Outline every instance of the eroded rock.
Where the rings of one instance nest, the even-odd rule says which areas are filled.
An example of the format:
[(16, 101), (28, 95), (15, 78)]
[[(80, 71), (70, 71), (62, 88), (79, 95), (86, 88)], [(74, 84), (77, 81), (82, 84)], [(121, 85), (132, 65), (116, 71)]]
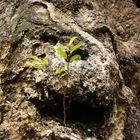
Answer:
[[(136, 37), (139, 35), (139, 30), (135, 29), (132, 21), (127, 23), (127, 18), (134, 19), (135, 25), (137, 25), (138, 17), (132, 18), (140, 11), (134, 10), (134, 14), (128, 13), (129, 7), (134, 9), (134, 4), (124, 1), (123, 5), (118, 1), (109, 2), (87, 1), (57, 1), (53, 0), (47, 1), (43, 0), (7, 1), (3, 0), (0, 4), (1, 8), (0, 27), (1, 31), (0, 36), (1, 47), (0, 58), (1, 62), (0, 67), (1, 83), (0, 114), (0, 118), (1, 124), (0, 129), (5, 130), (9, 133), (2, 133), (1, 138), (10, 137), (10, 139), (29, 139), (70, 140), (94, 140), (98, 139), (117, 140), (122, 140), (124, 137), (133, 139), (138, 137), (139, 129), (139, 103), (136, 101), (139, 94), (139, 79), (139, 38)], [(75, 52), (81, 55), (81, 59), (70, 64), (70, 68), (69, 81), (68, 86), (65, 79), (58, 77), (55, 72), (56, 67), (64, 64), (64, 60), (56, 53), (56, 48), (61, 45), (66, 45), (73, 34), (78, 36), (79, 41), (83, 41), (87, 44)], [(41, 58), (48, 56), (50, 65), (46, 71), (36, 70), (31, 68), (31, 55), (35, 55)], [(64, 92), (66, 88), (68, 89), (67, 100), (72, 102), (68, 112), (68, 122), (67, 126), (63, 126), (62, 122), (63, 116), (63, 109), (62, 100)], [(122, 20), (121, 14), (115, 19), (114, 15), (120, 11), (119, 5), (127, 10), (128, 16), (124, 22), (117, 23), (116, 19)], [(90, 119), (89, 115), (87, 110), (91, 110), (91, 118), (94, 118), (93, 114), (95, 111), (95, 119)], [(114, 19), (112, 24), (107, 17)], [(127, 30), (130, 26), (134, 29), (133, 31)], [(132, 113), (136, 114), (136, 118), (132, 117)], [(136, 127), (131, 127), (137, 122)], [(81, 119), (76, 116), (83, 116)], [(137, 34), (133, 35), (136, 30)], [(131, 45), (135, 40), (135, 44)], [(129, 131), (126, 127), (130, 128)], [(110, 8), (110, 14), (108, 11)]]

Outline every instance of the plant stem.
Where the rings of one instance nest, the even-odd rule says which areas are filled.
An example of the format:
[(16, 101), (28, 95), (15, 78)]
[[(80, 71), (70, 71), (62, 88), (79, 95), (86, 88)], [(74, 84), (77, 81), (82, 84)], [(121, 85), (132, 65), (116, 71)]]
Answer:
[(64, 112), (63, 120), (64, 126), (66, 123), (66, 93), (64, 93), (63, 98), (63, 114)]
[(69, 80), (69, 68), (70, 62), (67, 62), (68, 67), (67, 70), (67, 76), (66, 87), (66, 91), (64, 92), (63, 99), (63, 114), (64, 112), (63, 120), (64, 126), (66, 123), (67, 114), (66, 111), (67, 110), (66, 103), (66, 95), (68, 94)]

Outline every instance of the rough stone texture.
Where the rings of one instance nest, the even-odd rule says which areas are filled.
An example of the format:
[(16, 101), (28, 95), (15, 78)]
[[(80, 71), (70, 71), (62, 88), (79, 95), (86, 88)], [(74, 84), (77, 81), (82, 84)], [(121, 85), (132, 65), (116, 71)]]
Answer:
[[(140, 108), (139, 104), (140, 100), (140, 36), (140, 18), (139, 1), (124, 0), (123, 2), (119, 0), (108, 1), (96, 0), (7, 0), (1, 0), (0, 5), (0, 84), (0, 139), (23, 140), (27, 139), (58, 140), (121, 140), (140, 140)], [(78, 39), (83, 41), (87, 44), (76, 52), (81, 55), (81, 59), (70, 64), (69, 85), (67, 85), (66, 80), (59, 78), (55, 73), (55, 68), (65, 62), (56, 52), (56, 48), (62, 44), (66, 45), (73, 34), (79, 37)], [(32, 54), (42, 58), (48, 56), (50, 64), (46, 71), (36, 70), (31, 68), (32, 63), (30, 57)], [(71, 105), (67, 112), (68, 116), (67, 124), (65, 127), (62, 122), (63, 117), (62, 98), (66, 88), (70, 91), (66, 100), (71, 100)]]

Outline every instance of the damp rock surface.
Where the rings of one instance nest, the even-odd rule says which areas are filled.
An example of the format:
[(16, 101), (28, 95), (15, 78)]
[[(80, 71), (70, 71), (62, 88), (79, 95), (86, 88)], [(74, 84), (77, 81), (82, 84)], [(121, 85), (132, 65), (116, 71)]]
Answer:
[[(134, 0), (115, 1), (89, 0), (58, 0), (18, 0), (9, 1), (1, 0), (0, 5), (0, 96), (0, 139), (23, 140), (30, 139), (41, 140), (131, 140), (139, 140), (140, 126), (140, 117), (139, 113), (140, 109), (140, 98), (139, 94), (140, 90), (140, 37), (140, 16), (139, 2)], [(60, 78), (55, 72), (55, 68), (63, 65), (65, 61), (56, 52), (57, 47), (63, 45), (67, 45), (72, 36), (78, 36), (77, 43), (81, 41), (85, 42), (85, 45), (73, 53), (81, 55), (81, 59), (70, 63), (69, 82), (64, 78)], [(49, 61), (49, 67), (44, 71), (31, 68), (32, 63), (31, 59), (32, 54), (42, 59), (47, 56)], [(68, 106), (67, 113), (67, 122), (65, 126), (63, 123), (63, 95), (67, 90), (66, 102)]]

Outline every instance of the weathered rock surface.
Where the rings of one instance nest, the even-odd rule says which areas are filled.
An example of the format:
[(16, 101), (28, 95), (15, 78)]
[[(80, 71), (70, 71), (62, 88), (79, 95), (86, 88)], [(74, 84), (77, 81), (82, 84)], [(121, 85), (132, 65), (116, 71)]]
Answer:
[[(56, 140), (124, 140), (140, 140), (140, 107), (139, 103), (140, 83), (140, 32), (139, 1), (118, 1), (70, 0), (72, 1), (64, 0), (16, 0), (12, 1), (8, 0), (1, 0), (0, 5), (0, 83), (0, 139), (23, 140), (29, 139)], [(66, 45), (71, 37), (75, 35), (78, 36), (79, 41), (83, 41), (87, 44), (75, 52), (81, 55), (81, 60), (77, 60), (70, 64), (69, 86), (64, 78), (60, 78), (54, 73), (57, 66), (63, 65), (64, 61), (56, 52), (56, 48), (62, 44)], [(31, 67), (32, 63), (30, 57), (31, 55), (35, 55), (41, 58), (48, 56), (50, 65), (46, 71), (36, 70)], [(63, 126), (63, 95), (67, 87), (68, 89), (67, 102), (71, 101), (70, 107), (67, 111), (67, 125)]]

